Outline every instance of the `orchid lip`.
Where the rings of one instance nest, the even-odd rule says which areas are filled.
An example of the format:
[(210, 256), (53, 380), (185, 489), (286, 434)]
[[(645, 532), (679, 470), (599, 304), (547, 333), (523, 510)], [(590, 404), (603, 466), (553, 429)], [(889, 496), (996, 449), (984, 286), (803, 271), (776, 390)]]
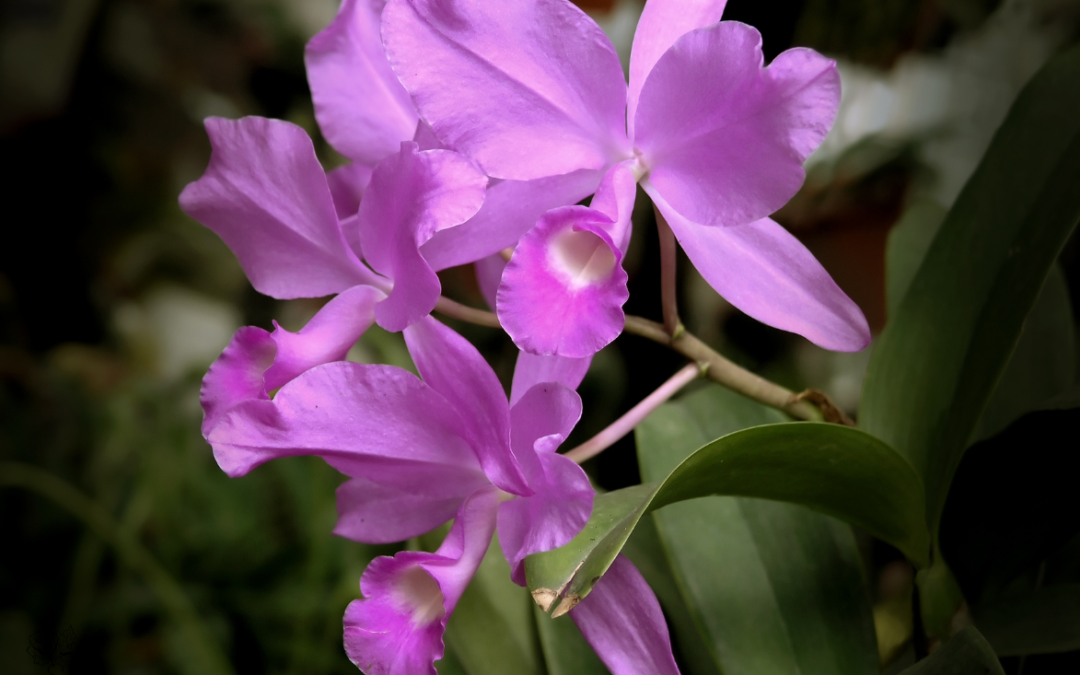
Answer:
[(609, 278), (618, 263), (617, 259), (608, 244), (597, 235), (587, 231), (575, 231), (568, 229), (554, 236), (549, 249), (549, 258), (553, 267), (568, 278), (570, 286), (575, 289), (590, 285), (594, 285)]
[(419, 566), (415, 566), (404, 571), (395, 582), (395, 596), (399, 603), (407, 610), (414, 625), (420, 627), (428, 625), (440, 619), (445, 615), (444, 596), (438, 583), (429, 573)]

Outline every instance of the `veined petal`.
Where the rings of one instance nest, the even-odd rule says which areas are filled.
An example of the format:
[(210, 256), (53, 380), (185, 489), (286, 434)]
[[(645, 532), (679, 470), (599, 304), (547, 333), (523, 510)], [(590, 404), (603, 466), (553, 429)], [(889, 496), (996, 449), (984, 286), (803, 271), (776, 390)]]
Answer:
[(389, 543), (403, 541), (429, 531), (450, 520), (468, 495), (490, 483), (484, 475), (473, 468), (439, 464), (413, 462), (406, 465), (393, 465), (393, 472), (387, 471), (371, 477), (354, 477), (337, 488), (337, 510), (339, 515), (334, 534), (365, 543)]
[(275, 330), (271, 335), (277, 345), (277, 354), (271, 367), (266, 371), (265, 378), (267, 391), (277, 389), (304, 372), (318, 365), (344, 359), (347, 352), (374, 322), (374, 305), (386, 296), (381, 291), (368, 286), (358, 286), (347, 290), (329, 301), (299, 332), (293, 333), (282, 328), (275, 323)]
[(776, 211), (796, 193), (805, 178), (802, 163), (829, 131), (840, 101), (840, 83), (834, 62), (808, 49), (788, 50), (764, 69), (760, 35), (755, 28), (736, 22), (723, 22), (685, 34), (658, 60), (642, 88), (635, 120), (636, 145), (650, 169), (647, 181), (690, 221), (707, 225), (737, 225), (761, 219)]
[(439, 231), (420, 250), (435, 271), (475, 261), (515, 245), (546, 211), (558, 207), (577, 203), (595, 191), (602, 175), (599, 171), (579, 170), (568, 174), (526, 181), (503, 180), (489, 186), (483, 206), (475, 216), (460, 226)]
[(645, 182), (644, 186), (667, 221), (690, 260), (712, 287), (736, 307), (757, 320), (775, 327), (800, 334), (821, 347), (837, 351), (859, 351), (869, 344), (870, 334), (867, 322), (861, 311), (836, 284), (822, 266), (802, 244), (782, 227), (768, 218), (741, 225), (706, 226), (690, 222), (664, 200), (654, 187)]
[(383, 14), (383, 37), (390, 63), (411, 95), (421, 115), (445, 144), (472, 157), (493, 177), (523, 181), (582, 169), (601, 169), (630, 155), (625, 132), (625, 83), (617, 55), (603, 31), (579, 9), (566, 0), (532, 0), (494, 3), (487, 0), (390, 0)]
[(372, 166), (398, 150), (400, 142), (412, 138), (418, 119), (412, 102), (390, 67), (384, 52), (380, 34), (381, 14), (386, 0), (344, 0), (336, 17), (330, 25), (310, 40), (305, 49), (305, 61), (317, 120), (324, 136), (334, 149), (355, 162)]
[(576, 390), (584, 378), (591, 364), (592, 356), (573, 358), (554, 355), (537, 355), (522, 351), (518, 355), (511, 388), (511, 406), (516, 405), (523, 395), (537, 384), (555, 382), (571, 390)]
[(202, 383), (200, 398), (204, 412), (203, 435), (207, 437), (225, 412), (242, 401), (253, 399), (268, 400), (268, 392), (280, 387), (303, 372), (318, 365), (343, 359), (347, 351), (374, 321), (373, 304), (384, 295), (379, 291), (368, 286), (358, 286), (347, 290), (327, 303), (298, 334), (277, 327), (272, 334), (258, 327), (241, 328), (219, 358), (211, 366)]
[(361, 590), (365, 597), (350, 604), (344, 616), (344, 644), (350, 660), (368, 675), (435, 675), (434, 662), (442, 657), (444, 648), (442, 638), (446, 622), (486, 553), (494, 528), (498, 497), (497, 490), (489, 488), (475, 493), (463, 504), (452, 528), (440, 549), (434, 553), (406, 551), (391, 557), (380, 557), (373, 561), (361, 578)]
[(634, 120), (639, 96), (643, 84), (657, 61), (680, 37), (694, 29), (710, 26), (720, 21), (727, 0), (649, 0), (644, 6), (634, 37), (630, 61), (628, 101), (628, 120)]
[(525, 557), (534, 553), (550, 550), (566, 544), (582, 530), (591, 514), (594, 492), (584, 471), (570, 459), (555, 452), (580, 419), (581, 401), (575, 392), (556, 383), (544, 383), (532, 387), (512, 409), (512, 446), (535, 494), (529, 497), (519, 497), (500, 504), (498, 522), (499, 540), (511, 570), (511, 577), (515, 583), (524, 586), (526, 582), (524, 564)]
[(407, 328), (404, 334), (409, 351), (425, 383), (445, 397), (458, 412), (466, 429), (465, 433), (492, 483), (505, 491), (518, 495), (532, 495), (531, 490), (513, 454), (510, 443), (510, 412), (505, 393), (494, 372), (473, 345), (452, 330), (429, 316)]
[(487, 179), (465, 156), (446, 150), (419, 151), (414, 142), (403, 142), (399, 153), (385, 159), (377, 166), (360, 207), (358, 219), (361, 246), (366, 260), (373, 268), (394, 281), (394, 286), (387, 299), (376, 306), (376, 317), (381, 327), (391, 331), (399, 331), (432, 311), (441, 292), (441, 285), (434, 271), (420, 253), (420, 247), (438, 231), (458, 225), (472, 217), (483, 203)]
[(590, 592), (570, 613), (586, 640), (613, 675), (678, 675), (679, 671), (674, 659), (669, 635), (664, 617), (655, 595), (637, 569), (625, 556), (620, 554)]
[(590, 208), (571, 206), (549, 211), (520, 242), (504, 272), (497, 296), (497, 312), (504, 328), (520, 349), (537, 354), (551, 354), (576, 358), (590, 356), (615, 339), (622, 330), (625, 320), (622, 306), (628, 298), (627, 276), (621, 265), (622, 252), (611, 240), (606, 230), (613, 225), (606, 216)]
[(205, 124), (214, 152), (202, 178), (188, 185), (179, 197), (182, 210), (218, 234), (235, 253), (253, 286), (260, 292), (275, 298), (318, 297), (337, 293), (358, 284), (379, 284), (378, 278), (360, 263), (346, 242), (341, 231), (326, 176), (315, 155), (311, 141), (300, 127), (286, 122), (255, 117), (234, 120), (208, 118)]
[(273, 400), (246, 400), (230, 408), (207, 436), (219, 466), (230, 476), (243, 475), (264, 462), (279, 457), (301, 455), (321, 456), (345, 474), (377, 480), (380, 475), (395, 473), (404, 462), (425, 463), (482, 469), (476, 455), (465, 438), (461, 419), (446, 399), (407, 371), (389, 366), (336, 362), (310, 369), (281, 388)]

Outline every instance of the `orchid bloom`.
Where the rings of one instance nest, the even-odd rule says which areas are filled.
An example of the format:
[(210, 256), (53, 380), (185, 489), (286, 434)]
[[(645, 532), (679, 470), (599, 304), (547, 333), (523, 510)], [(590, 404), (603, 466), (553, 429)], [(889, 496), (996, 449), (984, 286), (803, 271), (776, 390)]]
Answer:
[[(523, 238), (500, 289), (498, 312), (518, 346), (536, 353), (583, 357), (610, 341), (622, 329), (621, 241), (626, 207), (633, 204), (634, 184), (620, 177), (628, 171), (645, 189), (700, 273), (729, 302), (760, 321), (799, 334), (824, 347), (842, 351), (860, 351), (871, 337), (863, 315), (801, 243), (768, 217), (792, 197), (805, 179), (802, 163), (826, 135), (839, 105), (839, 79), (833, 62), (808, 49), (789, 49), (764, 68), (760, 34), (749, 25), (720, 21), (725, 0), (648, 0), (635, 34), (628, 85), (613, 47), (600, 28), (568, 0), (390, 0), (383, 13), (383, 37), (390, 64), (410, 94), (422, 119), (445, 145), (472, 157), (492, 179), (530, 181), (582, 171), (602, 171), (612, 193), (598, 192), (591, 210), (550, 212)], [(539, 298), (561, 303), (560, 308), (533, 302)], [(551, 317), (552, 311), (568, 319), (561, 323)]]
[[(277, 362), (267, 368), (272, 340), (251, 330), (237, 337), (263, 345), (262, 352), (246, 344), (218, 361), (203, 383), (208, 418), (215, 417), (207, 435), (219, 465), (229, 476), (242, 476), (260, 464), (280, 456), (317, 455), (351, 478), (339, 488), (337, 534), (368, 543), (394, 543), (427, 532), (456, 515), (455, 524), (442, 547), (433, 554), (408, 552), (375, 561), (362, 578), (363, 599), (352, 604), (346, 614), (346, 649), (353, 661), (368, 673), (434, 673), (430, 664), (442, 656), (442, 634), (446, 621), (476, 569), (495, 529), (515, 582), (524, 586), (524, 557), (566, 544), (583, 528), (591, 512), (593, 491), (581, 467), (556, 451), (580, 418), (580, 400), (573, 390), (580, 382), (588, 362), (521, 354), (509, 403), (492, 369), (470, 343), (429, 316), (405, 329), (404, 336), (422, 380), (397, 367), (335, 362), (311, 368), (292, 378), (270, 399), (265, 392)], [(578, 621), (584, 619), (603, 658), (618, 660), (621, 653), (635, 654), (643, 647), (671, 655), (660, 609), (640, 619), (631, 644), (621, 637), (627, 630), (603, 618), (637, 611), (630, 604), (656, 601), (636, 572), (626, 572), (627, 580), (606, 583), (631, 585), (635, 594), (594, 592), (596, 599), (571, 613)], [(590, 606), (603, 616), (590, 619)]]

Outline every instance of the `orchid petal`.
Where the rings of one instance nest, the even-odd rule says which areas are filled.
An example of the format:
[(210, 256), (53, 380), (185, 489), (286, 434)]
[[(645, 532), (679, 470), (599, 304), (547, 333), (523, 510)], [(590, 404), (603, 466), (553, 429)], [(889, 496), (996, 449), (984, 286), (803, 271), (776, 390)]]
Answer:
[(678, 675), (679, 671), (674, 659), (668, 629), (661, 609), (655, 595), (635, 566), (621, 553), (589, 593), (570, 613), (583, 636), (613, 675)]
[(275, 324), (276, 329), (271, 336), (277, 344), (277, 354), (271, 367), (266, 371), (265, 380), (267, 390), (277, 389), (304, 372), (316, 366), (344, 359), (347, 352), (374, 322), (374, 304), (386, 296), (380, 291), (368, 286), (358, 286), (347, 290), (329, 301), (298, 333), (292, 333)]
[(645, 188), (668, 223), (690, 260), (713, 288), (736, 307), (757, 320), (772, 326), (799, 334), (825, 349), (850, 352), (862, 350), (871, 341), (868, 325), (861, 311), (836, 284), (825, 269), (801, 243), (781, 226), (768, 218), (741, 225), (723, 226), (705, 226), (688, 221), (660, 196), (654, 187), (646, 184)]
[(231, 408), (207, 436), (219, 466), (230, 476), (243, 475), (264, 462), (282, 456), (319, 455), (345, 474), (377, 480), (384, 475), (392, 478), (401, 468), (414, 464), (432, 464), (481, 469), (476, 455), (463, 436), (464, 429), (459, 416), (446, 399), (407, 371), (389, 366), (337, 362), (310, 369), (281, 388), (273, 400), (246, 400)]
[(517, 244), (521, 237), (532, 228), (544, 213), (554, 208), (577, 203), (595, 191), (602, 174), (592, 170), (579, 170), (569, 174), (526, 181), (501, 180), (489, 186), (483, 206), (475, 216), (463, 225), (437, 232), (420, 250), (433, 269), (439, 270), (475, 261)]
[(535, 385), (550, 382), (558, 383), (571, 390), (576, 390), (584, 378), (591, 364), (592, 356), (574, 358), (552, 355), (537, 355), (522, 351), (518, 355), (511, 388), (511, 406), (516, 405), (523, 395)]
[(614, 166), (603, 177), (590, 204), (590, 208), (598, 211), (611, 220), (612, 224), (606, 229), (611, 239), (625, 255), (631, 238), (631, 220), (637, 192), (637, 181), (632, 168), (634, 161), (628, 160)]
[(594, 492), (584, 471), (571, 460), (555, 452), (581, 418), (581, 400), (574, 391), (555, 383), (547, 383), (533, 386), (512, 409), (512, 446), (535, 494), (530, 497), (520, 497), (503, 503), (500, 507), (498, 521), (499, 540), (511, 570), (511, 579), (522, 587), (526, 583), (524, 562), (527, 555), (553, 549), (568, 543), (582, 530), (591, 515)]
[(505, 491), (518, 495), (532, 495), (531, 491), (510, 447), (510, 412), (505, 394), (494, 372), (473, 345), (449, 328), (429, 316), (404, 330), (407, 346), (417, 368), (427, 385), (444, 396), (456, 409), (464, 423), (466, 436), (475, 450), (491, 482)]
[(337, 488), (337, 510), (340, 515), (333, 533), (357, 541), (376, 544), (403, 541), (429, 531), (450, 520), (465, 498), (475, 490), (490, 484), (484, 475), (471, 468), (442, 464), (411, 463), (407, 468), (392, 475), (378, 475), (379, 482), (362, 476), (352, 478)]
[(681, 37), (692, 30), (709, 26), (720, 21), (727, 0), (649, 0), (644, 7), (635, 32), (630, 60), (628, 99), (628, 120), (634, 120), (641, 88), (658, 59)]
[(411, 138), (417, 122), (417, 115), (408, 94), (392, 71), (384, 53), (380, 35), (380, 15), (386, 0), (345, 0), (332, 23), (309, 41), (305, 50), (305, 61), (317, 120), (324, 136), (334, 149), (355, 162), (372, 166), (398, 150), (400, 142)]
[(475, 268), (478, 286), (489, 307), (493, 310), (496, 306), (496, 296), (498, 287), (501, 281), (502, 274), (506, 266), (507, 262), (499, 252), (476, 261)]
[(239, 329), (217, 360), (212, 364), (203, 380), (200, 392), (200, 402), (204, 412), (202, 433), (205, 438), (228, 410), (243, 401), (254, 399), (269, 400), (264, 381), (264, 374), (271, 366), (277, 352), (277, 345), (269, 333), (259, 327), (244, 327)]
[(615, 339), (623, 329), (625, 319), (622, 306), (628, 298), (627, 276), (621, 265), (622, 252), (612, 241), (606, 230), (613, 224), (602, 213), (585, 207), (570, 206), (549, 211), (520, 242), (506, 268), (497, 296), (497, 313), (504, 328), (520, 349), (537, 354), (553, 354), (576, 358), (590, 356)]
[(590, 17), (566, 0), (536, 0), (494, 3), (489, 0), (390, 0), (383, 14), (383, 36), (389, 61), (413, 99), (423, 119), (431, 123), (437, 136), (448, 146), (472, 156), (491, 177), (525, 180), (568, 173), (580, 169), (600, 169), (629, 155), (630, 149), (625, 133), (625, 83), (618, 58), (608, 38)]
[(356, 216), (364, 192), (370, 182), (373, 169), (362, 164), (353, 163), (328, 171), (326, 175), (329, 188), (333, 199), (336, 212), (340, 221)]
[(358, 218), (361, 245), (367, 262), (376, 270), (394, 280), (394, 286), (387, 299), (376, 306), (376, 317), (380, 326), (391, 331), (399, 331), (432, 311), (441, 292), (439, 279), (420, 253), (419, 247), (438, 231), (461, 224), (473, 216), (483, 203), (487, 179), (462, 155), (446, 150), (419, 151), (414, 142), (402, 142), (400, 152), (378, 163), (360, 208)]
[(658, 60), (642, 89), (635, 122), (636, 144), (650, 170), (647, 180), (688, 220), (706, 225), (737, 225), (761, 219), (776, 211), (798, 191), (805, 177), (802, 163), (829, 131), (840, 101), (840, 83), (834, 62), (808, 49), (792, 49), (778, 56), (769, 67), (764, 69), (760, 35), (755, 28), (734, 22), (723, 22), (685, 34)]
[(451, 530), (440, 549), (434, 553), (407, 551), (374, 560), (361, 577), (361, 590), (366, 599), (353, 601), (347, 608), (344, 619), (344, 639), (346, 652), (352, 662), (369, 675), (435, 675), (434, 662), (442, 657), (444, 650), (442, 639), (447, 620), (486, 553), (494, 529), (498, 492), (489, 488), (475, 493), (463, 504)]
[(275, 298), (318, 297), (334, 294), (361, 283), (378, 284), (377, 277), (357, 260), (342, 235), (326, 176), (315, 155), (311, 141), (300, 127), (286, 122), (248, 116), (240, 120), (209, 118), (204, 122), (214, 151), (202, 178), (188, 185), (179, 197), (182, 210), (218, 234), (235, 253), (253, 286), (260, 292)]

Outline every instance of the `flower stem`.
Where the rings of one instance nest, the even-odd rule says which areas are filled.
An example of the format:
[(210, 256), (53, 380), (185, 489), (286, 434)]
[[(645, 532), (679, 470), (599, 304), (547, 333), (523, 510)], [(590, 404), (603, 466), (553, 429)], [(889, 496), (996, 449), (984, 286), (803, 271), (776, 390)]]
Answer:
[(661, 293), (664, 328), (667, 334), (673, 338), (678, 337), (683, 327), (678, 315), (677, 298), (677, 244), (674, 234), (666, 220), (659, 210), (654, 208), (659, 238), (661, 263)]
[(663, 325), (640, 317), (627, 315), (625, 327), (626, 332), (642, 336), (666, 345), (698, 363), (706, 364), (708, 368), (706, 374), (712, 380), (754, 400), (781, 410), (798, 419), (820, 422), (823, 418), (822, 412), (810, 402), (800, 399), (791, 391), (744, 369), (720, 355), (695, 336), (685, 331), (672, 339)]
[(500, 328), (501, 326), (497, 316), (491, 312), (466, 306), (442, 295), (436, 305), (435, 310), (445, 315), (465, 322), (492, 328)]
[(187, 642), (187, 653), (191, 658), (181, 665), (181, 669), (196, 674), (231, 675), (234, 671), (218, 646), (204, 629), (197, 610), (180, 585), (140, 542), (116, 523), (102, 506), (59, 477), (22, 462), (4, 461), (0, 463), (0, 487), (16, 487), (29, 490), (51, 500), (79, 519), (99, 536), (114, 547), (121, 561), (140, 573), (153, 590)]
[(685, 366), (653, 392), (621, 417), (588, 441), (565, 453), (567, 457), (579, 464), (595, 456), (612, 445), (630, 432), (649, 414), (685, 386), (704, 373), (710, 366), (703, 364), (692, 363)]

